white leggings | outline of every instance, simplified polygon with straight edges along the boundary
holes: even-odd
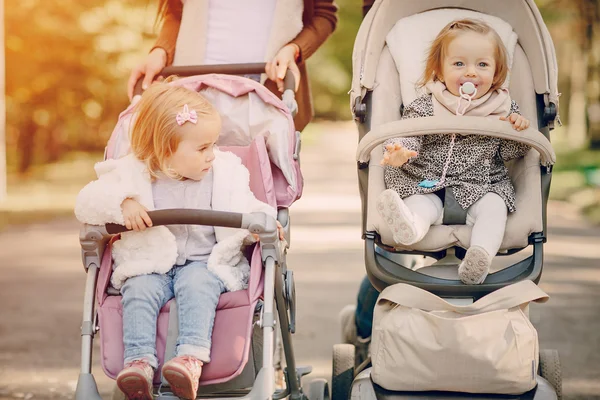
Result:
[[[471,237],[471,246],[476,245],[480,246],[486,250],[491,257],[496,255],[500,247],[504,235],[506,224],[508,211],[505,202],[500,196],[495,193],[489,192],[467,209],[467,217],[466,224],[473,227]],[[435,225],[441,225],[443,218],[443,205],[441,200],[436,194],[419,194],[402,199],[409,209],[414,213],[417,218],[416,224],[421,222],[424,234],[428,231],[430,226]]]

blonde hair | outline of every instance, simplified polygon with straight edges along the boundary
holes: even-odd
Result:
[[[442,69],[442,63],[446,53],[449,44],[453,40],[460,34],[468,31],[490,36],[495,43],[496,47],[495,54],[496,68],[493,81],[490,90],[494,90],[500,88],[506,79],[508,72],[508,58],[506,49],[501,39],[495,30],[483,21],[470,19],[460,19],[452,22],[446,25],[437,36],[433,42],[427,56],[425,71],[418,83],[418,87],[423,87],[430,81],[440,80],[440,76]]]
[[[181,86],[173,86],[166,83],[173,79],[168,77],[165,82],[152,84],[142,95],[135,107],[136,116],[130,132],[131,149],[136,158],[145,163],[148,171],[152,177],[156,178],[158,173],[162,172],[173,178],[177,178],[170,169],[168,162],[169,158],[175,153],[181,140],[179,126],[176,121],[176,115],[183,110],[184,105],[188,105],[190,111],[195,110],[197,114],[199,124],[201,118],[219,117],[218,113],[211,103],[198,93],[194,91]]]

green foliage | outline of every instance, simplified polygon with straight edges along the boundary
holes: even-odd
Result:
[[[567,152],[557,154],[557,162],[553,170],[557,172],[570,171],[585,171],[585,170],[593,167],[597,168],[600,167],[600,150],[584,149],[582,150],[578,150]]]
[[[347,119],[351,118],[348,92],[351,86],[352,74],[352,54],[355,38],[362,19],[362,2],[357,0],[335,0],[339,8],[337,29],[327,41],[308,61],[309,72],[316,116],[321,118],[338,119]]]

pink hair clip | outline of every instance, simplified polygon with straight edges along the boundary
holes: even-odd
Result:
[[[183,125],[184,123],[188,121],[194,124],[196,124],[198,119],[197,114],[195,110],[190,111],[188,106],[189,105],[185,104],[182,111],[177,113],[176,117],[176,121],[179,126]]]

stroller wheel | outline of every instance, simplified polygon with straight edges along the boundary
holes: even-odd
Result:
[[[562,376],[558,351],[556,350],[544,349],[546,350],[540,350],[539,359],[539,363],[540,375],[550,383],[555,390],[558,400],[562,400]]]
[[[310,382],[307,395],[309,400],[330,400],[328,385],[326,379],[319,378],[321,379],[316,379]]]
[[[354,376],[355,356],[355,346],[348,344],[336,344],[333,348],[332,382],[332,390],[331,396],[332,400],[348,400]]]

